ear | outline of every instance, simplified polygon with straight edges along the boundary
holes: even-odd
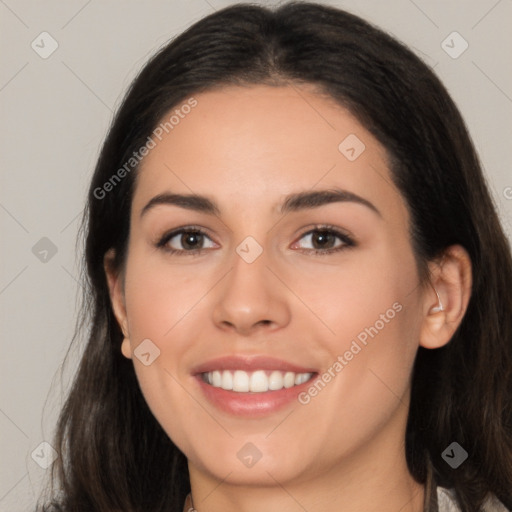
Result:
[[[430,284],[425,291],[423,298],[423,311],[424,315],[420,335],[420,346],[431,349],[440,348],[449,342],[463,319],[471,296],[472,276],[471,260],[466,250],[461,245],[454,245],[447,248],[438,262],[430,264],[431,270],[431,279]]]
[[[132,358],[132,353],[130,341],[124,293],[123,278],[122,272],[115,269],[114,261],[115,257],[115,250],[111,249],[105,253],[104,260],[104,268],[108,284],[110,299],[113,311],[124,337],[121,346],[121,350],[124,356],[130,359]]]

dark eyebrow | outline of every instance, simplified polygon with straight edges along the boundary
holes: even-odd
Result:
[[[330,190],[309,191],[291,194],[286,197],[279,210],[282,215],[290,212],[316,208],[334,202],[354,202],[365,206],[381,216],[380,211],[369,201],[351,192],[340,189],[328,189]],[[179,207],[212,215],[220,216],[220,210],[216,203],[204,196],[193,194],[183,194],[163,193],[152,198],[143,208],[140,215],[142,217],[148,210],[157,205],[165,204],[179,206]]]
[[[155,206],[165,204],[179,206],[179,207],[204,213],[212,215],[220,215],[220,210],[215,203],[206,197],[195,194],[183,194],[163,193],[152,198],[144,207],[141,211],[141,217],[150,209]]]
[[[310,209],[322,206],[326,204],[337,202],[354,202],[365,206],[381,216],[380,211],[369,201],[351,192],[340,189],[334,188],[328,190],[310,191],[293,194],[286,197],[280,209],[280,213],[285,213],[307,209]]]

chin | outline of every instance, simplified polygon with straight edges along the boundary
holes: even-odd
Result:
[[[304,479],[308,471],[312,469],[312,464],[308,464],[304,457],[304,452],[295,450],[287,451],[285,446],[281,445],[280,449],[270,446],[267,440],[267,447],[263,446],[264,442],[243,442],[231,440],[230,447],[222,447],[216,445],[217,449],[206,453],[201,448],[192,456],[188,457],[189,463],[196,467],[201,471],[209,474],[213,479],[235,485],[256,486],[265,486],[270,485],[275,486],[276,481],[282,484],[294,480]]]

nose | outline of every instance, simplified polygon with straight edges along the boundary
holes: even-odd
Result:
[[[286,326],[290,320],[290,314],[288,290],[276,276],[275,269],[270,270],[268,258],[265,250],[252,264],[247,262],[235,253],[231,270],[219,284],[213,312],[213,321],[218,328],[227,331],[233,331],[243,336],[248,336],[261,329],[273,331]]]

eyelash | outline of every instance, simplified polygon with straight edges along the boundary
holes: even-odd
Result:
[[[299,252],[308,253],[313,253],[316,255],[326,255],[339,252],[345,250],[355,247],[356,243],[351,237],[346,234],[341,232],[333,226],[327,225],[315,225],[313,228],[303,233],[298,240],[313,233],[318,232],[333,234],[344,243],[337,247],[325,250],[319,249],[298,249]],[[154,245],[159,249],[163,250],[167,253],[181,256],[185,255],[194,256],[198,256],[209,249],[180,250],[167,247],[167,243],[173,238],[178,235],[188,233],[203,235],[210,238],[205,231],[198,227],[192,225],[163,234],[162,238]]]

